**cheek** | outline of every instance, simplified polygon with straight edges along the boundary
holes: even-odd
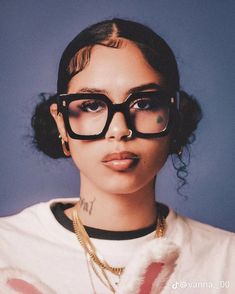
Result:
[[[152,172],[153,169],[155,173],[160,172],[158,171],[162,168],[166,161],[168,157],[169,151],[169,138],[168,137],[164,138],[161,138],[148,141],[141,145],[146,147],[143,150],[145,156],[144,157],[143,163],[145,166],[145,168],[149,168]]]
[[[87,167],[91,167],[93,160],[94,155],[95,157],[95,153],[96,151],[94,147],[92,151],[92,153],[89,149],[89,145],[88,147],[85,141],[75,140],[71,140],[70,138],[69,142],[69,146],[71,154],[71,156],[75,164],[79,170],[82,170]]]
[[[79,170],[81,174],[85,175],[88,178],[98,178],[102,177],[101,166],[101,151],[102,149],[98,141],[86,141],[69,139],[69,144],[71,155],[71,156],[75,165]]]

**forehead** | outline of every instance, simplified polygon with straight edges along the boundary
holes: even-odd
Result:
[[[84,69],[72,78],[68,85],[68,93],[74,93],[79,92],[80,89],[85,88],[89,88],[105,89],[106,92],[117,96],[122,95],[130,89],[130,88],[137,87],[142,84],[155,83],[162,85],[163,81],[162,76],[153,69],[148,63],[139,48],[133,43],[125,40],[120,48],[113,48],[100,45],[96,45],[92,48],[90,58],[88,63]]]

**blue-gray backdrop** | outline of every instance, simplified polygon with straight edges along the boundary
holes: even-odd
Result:
[[[182,191],[189,196],[186,202],[176,192],[177,178],[169,160],[158,179],[158,199],[168,204],[179,212],[196,219],[235,232],[235,218],[234,143],[234,95],[235,91],[234,82],[234,16],[235,8],[234,1],[206,0],[137,0],[101,0],[97,1],[63,0],[35,1],[0,0],[1,73],[0,78],[1,88],[0,127],[1,134],[0,215],[14,214],[29,205],[55,197],[66,196],[79,196],[79,174],[69,159],[56,161],[47,158],[33,149],[28,138],[30,132],[30,119],[39,91],[54,92],[56,88],[56,78],[59,59],[64,47],[81,29],[95,22],[112,17],[123,17],[142,22],[150,26],[168,41],[176,55],[180,71],[182,88],[195,95],[203,106],[204,116],[197,133],[197,140],[193,147],[188,179],[189,185]]]

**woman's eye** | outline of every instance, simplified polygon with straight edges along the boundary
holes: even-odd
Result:
[[[98,102],[94,101],[96,102],[89,102],[83,103],[80,107],[82,111],[87,112],[97,112],[101,111],[104,107],[103,103]]]
[[[152,108],[152,105],[151,100],[147,99],[142,99],[137,101],[133,104],[132,108],[140,110],[147,110]]]

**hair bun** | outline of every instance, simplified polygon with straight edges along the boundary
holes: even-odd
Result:
[[[50,112],[50,108],[51,104],[56,103],[56,95],[52,95],[44,93],[39,94],[40,102],[36,106],[31,120],[31,124],[34,131],[33,142],[34,145],[38,150],[43,152],[50,157],[55,159],[65,157],[62,149],[56,124]]]
[[[190,145],[195,141],[195,136],[194,132],[197,128],[198,124],[202,117],[202,111],[200,105],[197,100],[193,96],[188,94],[184,91],[180,90],[179,93],[180,102],[179,107],[179,122],[173,132],[173,136],[172,141],[171,150],[170,150],[172,154],[178,154],[181,149]]]

